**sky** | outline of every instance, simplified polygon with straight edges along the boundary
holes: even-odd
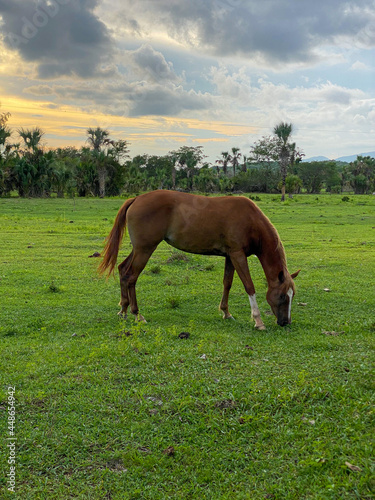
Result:
[[[237,146],[247,156],[252,145],[263,136],[271,135],[275,125],[283,121],[293,124],[293,140],[307,157],[321,155],[332,158],[375,150],[375,0],[369,0],[67,0],[0,0],[0,112],[11,112],[9,124],[12,129],[39,127],[45,131],[44,141],[48,147],[85,145],[87,128],[100,126],[109,130],[112,138],[129,140],[131,157],[140,154],[163,155],[182,146],[202,146],[209,161],[213,162],[225,151]]]

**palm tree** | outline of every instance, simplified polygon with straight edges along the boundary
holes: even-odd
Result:
[[[3,112],[1,113],[0,114],[0,126],[4,126],[9,119],[11,115],[9,112]]]
[[[285,201],[285,182],[287,174],[287,168],[291,160],[293,153],[291,152],[295,151],[295,145],[289,143],[289,140],[292,133],[293,127],[292,123],[281,122],[275,126],[273,132],[278,138],[280,142],[279,149],[279,157],[281,177],[281,186],[282,194],[281,201]]]
[[[6,119],[4,122],[0,114],[0,195],[2,190],[2,184],[4,187],[4,182],[5,176],[5,172],[6,166],[5,165],[9,156],[12,146],[9,144],[7,144],[7,140],[11,135],[11,130],[6,125]]]
[[[10,113],[0,113],[0,147],[1,147],[5,148],[5,144],[7,140],[11,135],[11,131],[7,125],[6,125],[8,120],[10,116]],[[0,151],[0,160],[1,158],[1,149]]]
[[[98,127],[95,129],[91,128],[87,129],[87,134],[88,136],[87,141],[94,151],[101,151],[101,150],[103,146],[104,145],[108,144],[109,138],[109,132],[108,130]]]
[[[230,155],[230,161],[232,162],[233,172],[233,178],[236,174],[236,168],[239,164],[239,158],[242,156],[240,152],[240,148],[232,147],[232,155]]]
[[[19,135],[23,140],[26,147],[30,152],[35,153],[40,149],[41,142],[42,136],[43,138],[44,132],[40,128],[36,127],[32,129],[24,129],[22,128],[17,131]]]
[[[227,175],[227,168],[230,157],[229,152],[221,152],[222,158],[217,160],[216,161],[217,164],[221,164],[223,167],[223,171],[224,175]]]
[[[51,155],[43,153],[41,142],[44,133],[40,128],[36,127],[31,129],[26,129],[22,128],[17,131],[23,141],[25,149],[21,150],[21,154],[18,158],[13,170],[14,183],[21,197],[26,196],[41,196],[49,193],[49,166],[52,160]]]
[[[105,193],[105,186],[107,170],[106,165],[106,160],[105,156],[102,151],[102,147],[114,143],[109,138],[109,131],[98,127],[96,129],[92,128],[87,129],[87,134],[88,136],[87,141],[93,149],[93,156],[96,164],[98,176],[99,184],[99,196],[104,199]]]

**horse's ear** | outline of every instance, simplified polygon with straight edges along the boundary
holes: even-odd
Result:
[[[292,274],[291,275],[292,279],[295,279],[298,275],[301,270],[301,269],[296,272]]]
[[[279,272],[278,278],[280,282],[280,283],[284,283],[285,279],[285,276],[283,270]]]

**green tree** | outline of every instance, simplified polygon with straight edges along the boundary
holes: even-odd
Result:
[[[65,192],[73,194],[76,186],[75,177],[76,169],[80,159],[80,153],[75,147],[66,147],[64,148],[56,148],[54,151],[54,160],[52,166],[51,172],[52,190],[56,192],[58,197],[63,197]]]
[[[93,157],[92,152],[89,147],[81,147],[79,160],[75,167],[74,174],[74,179],[76,186],[78,196],[83,197],[88,195],[97,196],[99,192],[99,187],[97,165]]]
[[[325,181],[326,162],[302,162],[297,165],[296,170],[297,175],[301,178],[304,187],[308,193],[320,193]]]
[[[280,142],[277,136],[264,136],[252,145],[250,150],[249,161],[248,163],[250,168],[242,178],[242,183],[250,189],[238,188],[245,191],[264,192],[273,192],[277,190],[279,181],[280,174],[278,165]]]
[[[302,186],[302,180],[296,175],[292,174],[288,174],[285,180],[285,184],[286,192],[291,196],[292,194],[300,192],[300,190]]]
[[[147,173],[145,169],[146,165],[140,162],[142,156],[138,156],[131,160],[126,162],[125,177],[124,188],[127,193],[137,193],[143,189],[148,189],[149,185],[149,181]],[[142,155],[145,157],[147,162],[147,155]],[[151,188],[154,189],[155,185]]]
[[[205,157],[202,146],[191,147],[189,146],[184,146],[175,151],[170,152],[169,155],[173,164],[172,177],[172,184],[173,190],[178,183],[183,189],[190,190],[192,189],[193,179],[194,176],[202,165],[202,162]]]
[[[279,142],[277,137],[268,136],[264,136],[259,140],[251,147],[250,152],[249,161],[254,164],[262,164],[275,165],[278,160],[279,156]]]
[[[349,182],[351,186],[356,194],[365,194],[374,191],[375,187],[375,159],[368,156],[367,157],[359,156],[354,162],[350,163],[348,167],[346,167],[344,175]]]
[[[214,192],[219,190],[219,181],[217,176],[213,169],[207,164],[200,169],[198,174],[194,178],[194,188],[199,191],[207,193],[208,192]]]
[[[11,170],[11,182],[14,189],[16,189],[21,197],[28,196],[49,196],[51,191],[52,167],[54,159],[54,153],[51,151],[44,153],[41,141],[44,133],[40,128],[36,127],[32,129],[19,129],[18,133],[23,141],[24,148],[21,147],[17,152],[17,156]]]
[[[327,192],[333,192],[338,193],[342,191],[342,176],[339,174],[336,162],[334,161],[325,161],[324,178],[324,182]]]

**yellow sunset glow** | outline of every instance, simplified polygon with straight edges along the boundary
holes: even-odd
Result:
[[[188,139],[196,143],[217,142],[226,142],[228,136],[238,136],[257,133],[256,128],[245,125],[229,123],[218,121],[208,121],[184,118],[148,116],[144,117],[138,117],[118,116],[101,113],[87,112],[77,107],[66,105],[57,106],[51,101],[29,100],[14,96],[10,96],[1,99],[1,111],[11,113],[9,124],[12,129],[39,127],[46,133],[47,146],[54,147],[71,145],[78,146],[84,144],[87,128],[97,126],[109,129],[113,137],[126,139],[133,143],[141,142],[145,144],[152,144],[158,140],[165,140],[182,143]],[[208,136],[203,138],[197,136],[197,130],[212,133],[212,137]],[[222,137],[217,137],[218,133]]]

